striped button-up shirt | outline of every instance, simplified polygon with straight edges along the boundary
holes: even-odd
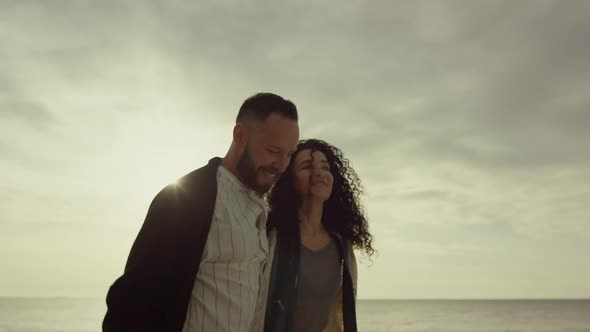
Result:
[[[183,332],[197,332],[262,331],[264,323],[264,312],[266,301],[270,266],[269,262],[270,250],[266,232],[267,207],[265,201],[254,192],[247,188],[224,167],[220,166],[217,175],[218,189],[212,222],[193,290],[184,325]]]

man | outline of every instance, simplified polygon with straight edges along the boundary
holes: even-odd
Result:
[[[297,107],[291,102],[271,93],[259,93],[246,100],[240,108],[233,131],[233,141],[225,157],[211,159],[207,165],[185,176],[175,185],[168,186],[158,193],[151,204],[143,225],[131,249],[123,275],[112,285],[107,296],[108,309],[103,324],[103,332],[136,331],[188,332],[201,331],[262,331],[272,248],[273,244],[268,241],[265,228],[267,208],[262,196],[270,189],[276,179],[287,167],[291,154],[296,148],[299,136]]]

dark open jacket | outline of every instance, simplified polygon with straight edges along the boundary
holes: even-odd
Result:
[[[297,245],[290,244],[278,235],[273,260],[269,286],[269,292],[266,309],[264,332],[289,332],[291,328],[296,305],[299,273],[299,246],[300,240],[296,241]],[[330,313],[341,317],[342,331],[347,332],[357,332],[355,301],[356,291],[353,279],[356,278],[356,264],[352,247],[347,245],[339,234],[334,232],[330,236],[335,240],[341,259],[342,274],[339,304],[336,308],[342,312]],[[340,326],[327,326],[325,331],[340,330]],[[327,324],[331,325],[331,318]]]
[[[151,204],[142,227],[131,249],[123,274],[110,288],[106,300],[108,309],[102,327],[104,332],[128,332],[139,331],[178,332],[182,331],[188,306],[210,227],[215,205],[217,190],[216,173],[221,162],[221,158],[212,158],[207,165],[186,175],[175,185],[168,186],[158,193]]]

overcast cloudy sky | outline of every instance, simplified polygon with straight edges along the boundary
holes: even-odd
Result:
[[[121,274],[130,247],[140,227],[151,199],[163,185],[206,163],[209,158],[226,154],[234,119],[242,100],[257,91],[273,91],[298,104],[302,138],[322,138],[340,147],[361,176],[367,195],[364,199],[379,255],[360,265],[359,298],[549,298],[590,297],[590,43],[589,0],[450,1],[198,1],[0,1],[0,287],[0,296],[104,296],[110,284]]]

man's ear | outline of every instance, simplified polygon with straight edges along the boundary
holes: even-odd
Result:
[[[239,146],[243,146],[247,140],[247,136],[248,134],[247,129],[244,124],[240,123],[236,123],[236,124],[233,129],[233,141]]]

